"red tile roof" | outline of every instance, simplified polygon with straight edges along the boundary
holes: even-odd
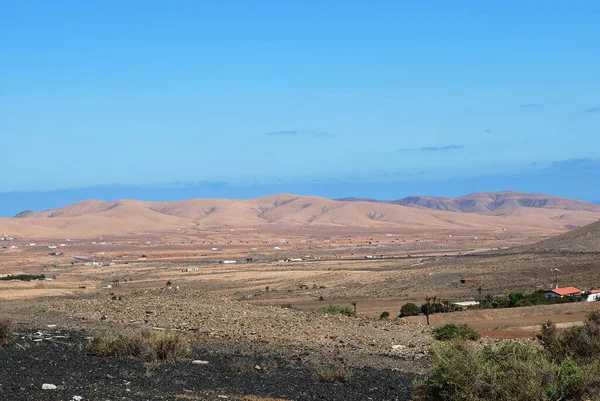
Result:
[[[554,293],[562,296],[567,295],[580,294],[582,291],[576,288],[571,286],[572,287],[566,287],[562,288],[552,289],[551,292],[555,292]]]
[[[595,294],[600,293],[600,289],[593,289],[595,290],[591,290],[590,293],[591,294]]]

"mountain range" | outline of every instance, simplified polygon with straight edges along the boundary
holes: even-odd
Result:
[[[41,211],[24,211],[11,218],[0,218],[0,234],[36,237],[92,237],[98,235],[135,235],[139,233],[159,232],[192,229],[298,229],[360,229],[408,231],[413,230],[468,230],[491,231],[510,229],[522,232],[559,233],[600,220],[600,205],[539,194],[526,194],[513,192],[471,194],[458,198],[412,197],[394,201],[377,201],[370,199],[352,199],[334,200],[317,197],[283,194],[245,200],[223,199],[195,199],[173,202],[151,202],[135,200],[120,200],[109,202],[94,200],[86,200],[60,208]]]
[[[414,196],[392,201],[382,201],[373,199],[347,198],[337,199],[341,201],[361,201],[385,203],[426,209],[500,216],[509,215],[522,208],[548,209],[572,211],[588,211],[596,213],[600,212],[600,205],[592,203],[562,198],[541,194],[533,194],[510,191],[475,193],[456,198],[440,197]]]

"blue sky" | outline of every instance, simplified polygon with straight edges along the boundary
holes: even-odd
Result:
[[[600,23],[599,1],[459,1],[455,2],[351,1],[288,2],[280,1],[101,1],[0,1],[0,162],[0,192],[55,190],[110,184],[141,186],[179,182],[224,181],[238,187],[303,184],[317,182],[451,182],[485,176],[515,176],[526,171],[543,171],[565,161],[582,160],[595,165],[600,147]],[[568,184],[557,179],[547,192],[563,193]],[[587,200],[600,199],[600,192],[590,192]],[[349,193],[360,186],[348,186]]]

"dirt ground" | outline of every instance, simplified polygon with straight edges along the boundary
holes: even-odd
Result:
[[[25,300],[42,297],[67,296],[83,297],[92,294],[112,293],[121,294],[164,287],[169,280],[173,286],[225,295],[252,305],[288,305],[301,310],[314,310],[330,305],[355,307],[359,316],[377,318],[385,310],[393,317],[398,315],[400,307],[407,302],[423,303],[427,295],[453,301],[477,299],[479,287],[484,295],[499,295],[514,291],[531,291],[548,288],[553,285],[573,285],[583,289],[600,286],[600,255],[595,253],[541,253],[521,252],[516,245],[529,243],[544,237],[506,235],[473,237],[465,235],[435,232],[398,235],[381,232],[258,232],[250,230],[246,232],[216,232],[197,237],[148,238],[99,238],[94,241],[46,239],[29,246],[27,240],[15,241],[16,249],[3,248],[0,252],[0,274],[43,274],[56,280],[26,282],[0,281],[0,300]],[[591,306],[579,304],[550,307],[552,314],[538,307],[533,314],[526,308],[472,314],[468,323],[486,335],[500,337],[529,336],[542,319],[566,323],[580,321]],[[433,325],[462,318],[459,314],[432,317]],[[461,284],[461,279],[472,279],[472,284]],[[553,268],[561,268],[559,277],[552,272]],[[235,260],[236,264],[222,264],[226,260]]]

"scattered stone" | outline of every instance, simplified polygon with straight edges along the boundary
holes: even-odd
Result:
[[[42,390],[56,390],[57,388],[57,386],[53,384],[45,383],[43,384],[42,385]]]
[[[193,359],[192,364],[202,365],[206,365],[209,364],[209,361],[203,360],[194,360]]]
[[[83,399],[83,397],[81,396],[75,395],[74,397],[73,395],[72,401],[82,401]]]

